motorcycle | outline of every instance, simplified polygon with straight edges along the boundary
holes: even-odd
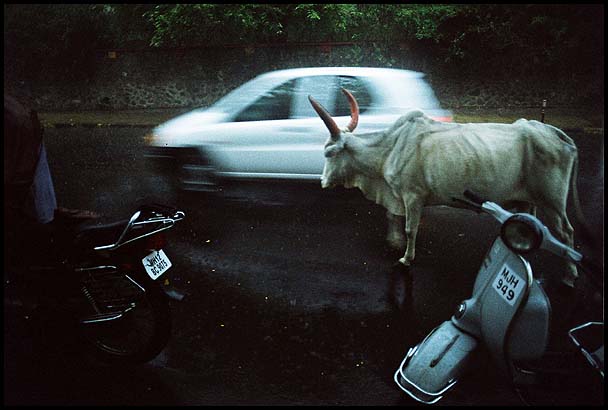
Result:
[[[519,393],[533,386],[537,386],[554,377],[561,389],[570,382],[565,379],[565,373],[578,366],[579,362],[572,362],[572,356],[549,348],[553,336],[551,303],[540,279],[535,278],[530,262],[525,257],[537,249],[542,249],[576,264],[589,272],[598,268],[580,253],[557,240],[538,218],[528,213],[510,213],[493,202],[485,201],[470,191],[465,191],[464,198],[453,198],[476,211],[489,214],[501,224],[500,232],[487,253],[474,283],[472,296],[460,303],[452,317],[435,328],[418,344],[410,348],[394,374],[394,383],[416,401],[426,404],[438,403],[479,361],[478,356],[482,351],[491,358],[491,362]],[[595,380],[596,373],[603,382],[603,316],[601,321],[585,322],[570,329],[567,333],[572,343],[581,353],[574,351],[577,360],[583,356],[591,366],[583,362],[584,369],[593,368],[591,379]],[[547,363],[560,363],[558,372]],[[564,318],[552,318],[557,323]],[[520,393],[519,398],[527,402]]]
[[[56,255],[46,258],[43,263],[22,263],[20,267],[5,268],[5,308],[8,300],[12,300],[27,312],[23,316],[28,318],[43,317],[39,324],[53,320],[71,324],[69,328],[77,331],[86,351],[105,364],[141,363],[149,361],[156,357],[169,341],[171,332],[171,314],[168,294],[175,290],[168,285],[167,272],[173,264],[163,250],[166,245],[165,232],[185,217],[184,212],[157,204],[140,206],[130,219],[102,225],[82,224],[69,230],[69,234],[63,236]]]

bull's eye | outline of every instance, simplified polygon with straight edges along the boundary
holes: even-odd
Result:
[[[325,148],[324,155],[327,158],[334,157],[338,154],[341,149],[342,148],[335,145]]]

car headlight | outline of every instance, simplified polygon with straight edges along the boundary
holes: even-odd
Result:
[[[148,132],[144,137],[144,141],[145,145],[153,145],[155,141],[158,137],[152,132]]]
[[[542,242],[543,236],[542,232],[536,220],[527,215],[519,214],[515,214],[505,221],[501,228],[501,237],[504,243],[512,250],[517,253],[528,253],[538,248]]]

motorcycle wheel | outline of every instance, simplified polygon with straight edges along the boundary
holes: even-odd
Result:
[[[81,325],[81,332],[86,343],[88,352],[96,359],[106,364],[134,364],[147,362],[155,358],[164,348],[168,343],[171,334],[172,324],[169,302],[159,286],[155,284],[146,289],[146,293],[138,302],[135,308],[126,313],[121,318],[104,322],[84,324]]]

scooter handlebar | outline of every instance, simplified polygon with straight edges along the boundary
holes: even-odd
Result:
[[[553,236],[549,229],[539,220],[536,217],[529,215],[542,232],[542,241],[540,248],[544,249],[558,256],[577,264],[587,271],[598,271],[599,267],[595,262],[585,257],[574,249],[564,244],[559,240]],[[468,189],[463,192],[463,196],[468,199],[456,198],[453,199],[466,205],[478,212],[484,212],[490,214],[502,224],[506,222],[513,214],[495,203],[484,199],[471,190]]]
[[[463,194],[467,199],[452,197],[453,200],[467,206],[467,208],[471,209],[478,213],[484,212],[491,215],[501,223],[503,223],[513,214],[505,210],[497,204],[490,201],[485,200],[472,191],[467,189]]]
[[[463,194],[466,198],[475,203],[479,205],[482,205],[486,200],[482,198],[471,190],[467,189],[468,190],[465,190]]]
[[[482,204],[486,201],[472,191],[468,189],[464,191],[463,196],[467,199],[452,197],[453,200],[460,203],[465,205],[472,210],[478,213],[484,211]]]

